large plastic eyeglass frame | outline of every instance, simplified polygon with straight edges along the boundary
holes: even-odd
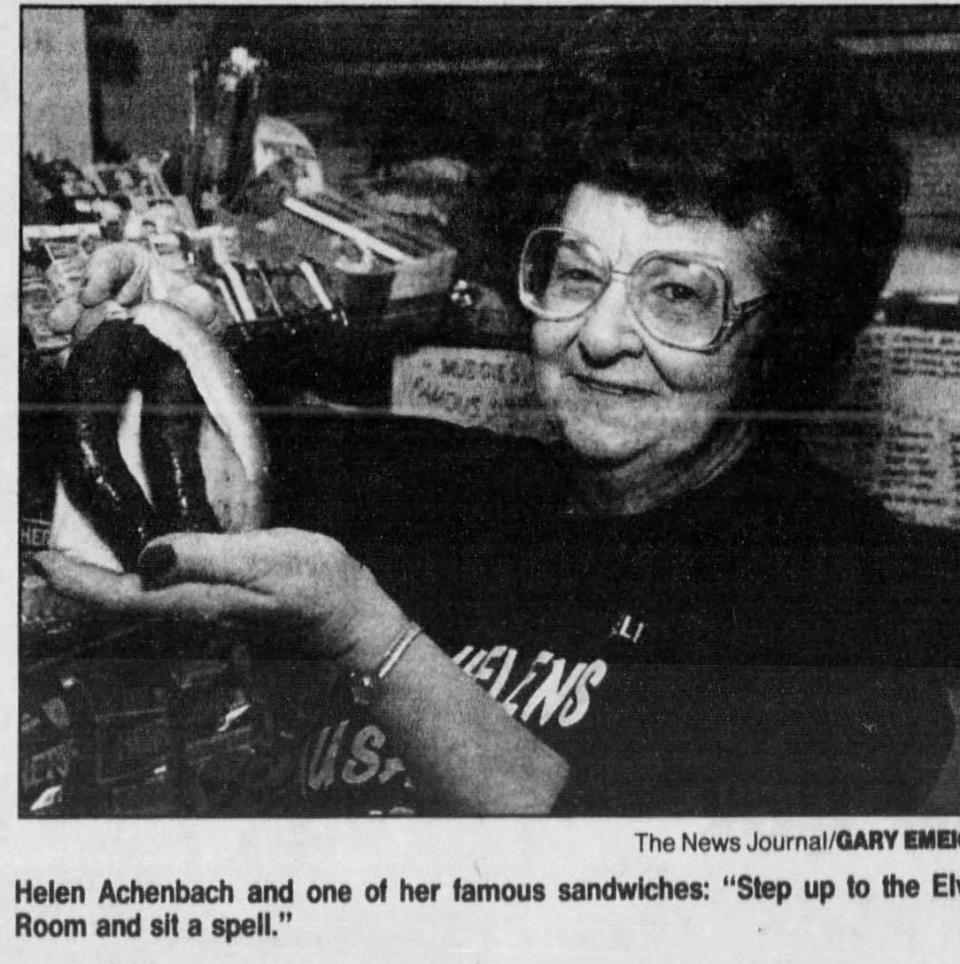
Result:
[[[649,337],[660,344],[682,350],[705,354],[715,352],[732,336],[737,329],[762,309],[772,296],[767,292],[739,303],[733,303],[731,284],[721,265],[682,252],[652,251],[638,259],[629,271],[618,271],[613,268],[607,255],[596,241],[577,231],[557,225],[540,226],[529,233],[521,253],[518,281],[519,296],[522,304],[540,319],[559,322],[574,320],[589,311],[609,287],[610,282],[617,277],[626,280],[645,264],[656,258],[665,258],[684,263],[702,265],[716,273],[722,282],[723,315],[718,329],[705,345],[695,346],[666,339],[650,330],[635,311],[630,311],[637,323]],[[525,291],[523,278],[528,249],[536,236],[547,232],[561,234],[586,243],[596,250],[603,258],[602,266],[609,279],[604,287],[590,303],[572,314],[559,316],[544,312],[537,308],[532,297]]]

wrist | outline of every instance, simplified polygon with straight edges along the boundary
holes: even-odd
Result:
[[[405,625],[386,647],[375,667],[365,672],[354,670],[348,671],[348,679],[354,702],[360,705],[369,705],[376,700],[384,683],[397,665],[404,659],[408,650],[423,634],[421,627],[413,621],[407,621]]]
[[[366,671],[377,664],[378,656],[407,621],[405,614],[389,594],[382,589],[371,571],[340,548],[339,566],[343,571],[334,606],[328,608],[327,600],[322,597],[319,605],[310,606],[305,613],[307,634],[318,655],[339,665],[346,670]]]
[[[346,645],[335,658],[337,663],[348,672],[367,674],[375,672],[393,642],[404,633],[411,622],[402,609],[385,595],[382,604],[374,606],[362,614],[358,614],[351,620],[349,630],[344,636]]]

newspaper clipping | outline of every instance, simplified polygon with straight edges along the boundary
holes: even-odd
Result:
[[[951,6],[161,5],[17,5],[0,13],[8,90],[19,90],[19,132],[9,111],[5,219],[16,228],[6,275],[20,318],[8,352],[9,526],[19,544],[5,555],[10,639],[0,746],[7,762],[0,822],[3,960],[637,961],[954,960],[960,936],[960,414],[960,11]]]

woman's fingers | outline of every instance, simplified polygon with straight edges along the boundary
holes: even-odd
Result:
[[[151,591],[141,591],[136,599],[129,602],[127,612],[133,611],[150,616],[174,616],[186,619],[217,621],[223,619],[257,619],[269,616],[274,613],[276,606],[272,599],[260,593],[237,586],[189,582]]]
[[[77,561],[60,552],[44,551],[34,557],[35,565],[56,591],[110,612],[141,617],[176,617],[190,619],[216,620],[223,617],[242,618],[258,618],[270,615],[275,608],[273,601],[261,594],[238,586],[201,583],[182,583],[153,591],[145,590],[138,575],[120,574]]]
[[[152,540],[142,552],[138,563],[139,573],[117,573],[77,561],[60,552],[43,551],[34,558],[38,568],[56,591],[114,614],[139,619],[227,620],[295,628],[321,652],[334,657],[343,653],[363,638],[380,633],[385,623],[395,624],[401,613],[368,571],[336,541],[319,534],[289,529],[275,529],[226,534],[176,533]]]
[[[145,547],[138,562],[138,569],[146,584],[153,588],[184,582],[230,583],[240,586],[253,585],[262,575],[298,555],[295,546],[277,530],[221,534],[199,533],[176,533],[155,540]]]
[[[79,296],[80,302],[87,307],[93,307],[109,298],[123,305],[128,305],[142,298],[149,267],[149,257],[143,249],[131,243],[114,243],[99,249],[91,256],[87,266],[87,280]]]
[[[64,595],[102,607],[112,609],[122,608],[124,601],[141,591],[139,576],[122,574],[75,560],[63,552],[48,550],[35,554],[32,559],[33,566],[45,577],[52,588]]]

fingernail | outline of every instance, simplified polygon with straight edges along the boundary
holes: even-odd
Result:
[[[174,549],[166,543],[147,547],[140,555],[137,566],[139,572],[144,583],[154,582],[160,578],[176,565],[177,559]]]

